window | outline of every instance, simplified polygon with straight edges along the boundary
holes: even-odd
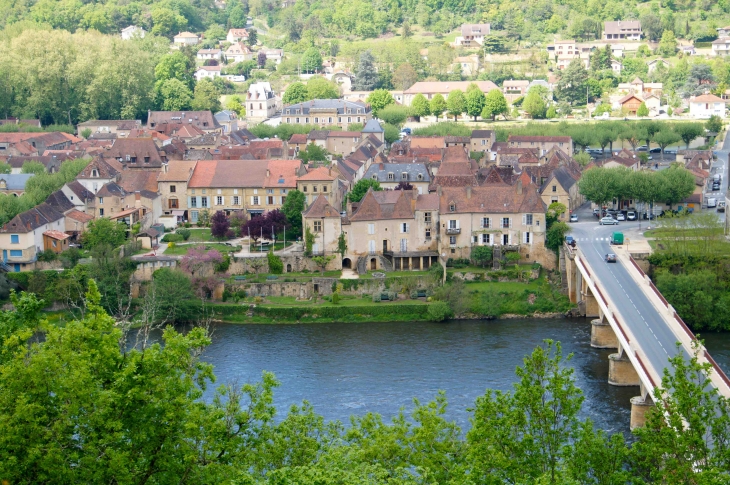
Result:
[[[316,117],[314,118],[314,122],[315,124],[319,123],[319,121],[318,117]]]
[[[481,140],[481,145],[484,146],[486,145],[486,140]]]
[[[216,196],[216,205],[223,205],[223,197],[221,196]]]
[[[531,214],[526,214],[524,217],[524,225],[528,225],[529,226],[533,225],[533,215]]]
[[[268,194],[273,194],[274,192],[274,190],[272,189],[267,189],[266,192]]]
[[[454,203],[452,202],[449,206],[449,211],[451,212],[455,212],[455,208],[456,208]]]
[[[99,173],[97,169],[93,169],[92,172],[92,177],[97,178],[99,177]]]
[[[306,186],[301,187],[303,188],[303,191],[305,194],[308,190],[308,186],[304,185]]]
[[[373,235],[371,234],[375,234],[375,224],[370,223],[369,225],[368,223],[368,234]]]
[[[431,229],[426,229],[425,232],[425,237],[426,241],[432,240],[431,239]]]
[[[52,245],[55,249],[57,246],[57,242],[56,240],[52,240]]]
[[[207,208],[208,206],[208,198],[204,196],[205,197],[201,197],[201,207],[203,208]]]
[[[259,197],[257,196],[252,196],[252,205],[259,205]]]
[[[448,225],[448,229],[457,229],[458,227],[458,221],[456,220],[449,220]]]
[[[490,244],[490,234],[484,234],[480,235],[482,236],[481,240],[482,244]]]
[[[191,191],[191,195],[195,195],[196,191],[195,193],[195,189],[192,189]]]
[[[11,235],[11,244],[19,244],[19,235]]]
[[[554,185],[552,187],[552,192],[557,192],[557,187],[558,186]]]
[[[105,209],[101,208],[99,210],[99,215],[103,217],[104,215],[104,210]]]
[[[171,185],[170,188],[170,193],[176,193],[176,187],[175,185]]]
[[[206,194],[207,193],[207,189],[202,189],[202,194]]]
[[[220,194],[218,195],[222,194],[222,190],[221,189],[217,189],[217,194]]]
[[[401,175],[401,179],[404,180],[408,180],[408,174],[405,172],[404,171]]]
[[[401,239],[400,242],[400,251],[403,252],[407,252],[407,244],[408,240],[406,239]]]
[[[314,185],[312,190],[313,192],[317,192],[318,191],[318,187],[315,185]]]
[[[425,223],[430,224],[432,221],[432,217],[431,212],[425,212],[424,215],[424,221]]]
[[[98,202],[99,204],[103,204],[103,197],[98,197]]]
[[[240,200],[239,196],[233,196],[233,205],[240,205]]]
[[[150,161],[150,157],[146,156],[144,158],[144,163],[148,164]]]
[[[192,208],[196,208],[197,206],[197,197],[194,196],[190,198],[190,207]]]
[[[394,180],[394,174],[392,173],[388,173],[388,180]]]
[[[176,199],[169,199],[169,208],[172,209],[178,209],[178,200]]]
[[[322,221],[315,221],[314,220],[313,225],[314,232],[322,232]]]
[[[400,228],[402,230],[399,232],[404,233],[408,233],[409,231],[409,224],[407,223],[402,223]]]
[[[268,196],[267,199],[267,204],[270,205],[274,205],[275,203],[275,197],[271,196]]]
[[[22,250],[10,250],[10,256],[13,257],[22,257],[23,255]]]
[[[531,233],[529,232],[523,232],[523,243],[528,244],[532,243],[531,242]]]
[[[558,201],[557,197],[552,197],[551,199],[551,203],[557,203]]]
[[[456,236],[450,236],[449,241],[452,246],[456,245]]]
[[[280,194],[287,194],[287,189],[280,189]]]
[[[490,218],[487,217],[483,217],[482,220],[482,228],[490,228]]]
[[[238,193],[238,189],[234,189],[233,192],[234,195],[237,195]]]
[[[322,188],[322,192],[327,192],[327,186],[323,186]]]
[[[503,218],[502,221],[502,228],[510,228],[511,226],[511,219],[509,218]]]

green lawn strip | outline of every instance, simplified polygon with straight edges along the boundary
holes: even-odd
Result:
[[[198,229],[188,229],[191,233],[190,237],[187,242],[204,242],[211,241],[212,237],[211,234],[211,230],[208,228],[200,228]]]
[[[207,243],[203,244],[189,244],[177,245],[172,248],[166,248],[164,254],[170,256],[182,256],[187,254],[190,250],[200,246],[204,246],[206,250],[217,250],[222,253],[237,252],[241,250],[240,246],[230,246],[220,243]]]

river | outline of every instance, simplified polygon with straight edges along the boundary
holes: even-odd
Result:
[[[590,348],[590,321],[582,319],[525,319],[489,321],[456,321],[448,323],[366,323],[291,325],[246,325],[218,324],[214,326],[213,343],[204,353],[203,360],[213,363],[219,383],[242,383],[259,381],[262,370],[273,371],[282,384],[275,392],[275,403],[280,413],[285,413],[289,406],[307,399],[325,419],[347,422],[350,415],[361,415],[369,411],[379,413],[388,419],[402,409],[411,410],[413,397],[425,402],[433,398],[439,390],[445,390],[449,403],[448,418],[454,420],[466,430],[469,426],[469,408],[487,388],[509,390],[516,379],[514,371],[528,353],[545,339],[560,341],[565,355],[572,353],[576,382],[586,395],[581,416],[591,418],[599,427],[611,432],[628,432],[630,413],[630,398],[637,394],[637,388],[618,388],[607,384],[609,351]],[[708,337],[707,345],[720,366],[730,372],[730,334],[714,334]]]

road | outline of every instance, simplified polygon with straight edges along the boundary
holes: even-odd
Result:
[[[629,232],[638,231],[639,222],[622,222],[616,226],[601,226],[587,209],[578,212],[580,222],[571,224],[571,234],[576,240],[593,273],[597,278],[601,288],[617,307],[621,321],[635,337],[649,362],[660,376],[668,363],[668,359],[677,354],[676,342],[677,338],[634,279],[630,275],[627,268],[620,261],[614,264],[604,262],[605,254],[613,252],[609,243],[610,237],[614,231]],[[688,352],[682,346],[679,351],[689,358]],[[642,221],[645,228],[649,221]]]
[[[716,197],[718,202],[725,201],[726,193],[728,189],[728,175],[730,175],[727,164],[728,162],[728,153],[730,153],[730,137],[726,137],[722,146],[714,152],[718,158],[712,163],[711,174],[718,173],[722,175],[722,182],[720,185],[720,191],[715,192],[709,191],[706,193],[706,197]],[[719,218],[724,224],[726,213],[718,213]],[[712,211],[716,209],[706,209]]]

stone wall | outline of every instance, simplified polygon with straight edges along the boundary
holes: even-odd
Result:
[[[264,256],[262,257],[234,257],[231,262],[228,273],[234,275],[241,275],[247,273],[268,273],[268,258]],[[295,254],[278,255],[282,261],[284,269],[284,274],[291,272],[299,272],[306,270],[313,272],[320,272],[320,267],[310,258],[304,257],[302,253],[293,253]],[[342,261],[338,254],[335,259],[330,262],[326,268],[327,271],[342,269]]]

